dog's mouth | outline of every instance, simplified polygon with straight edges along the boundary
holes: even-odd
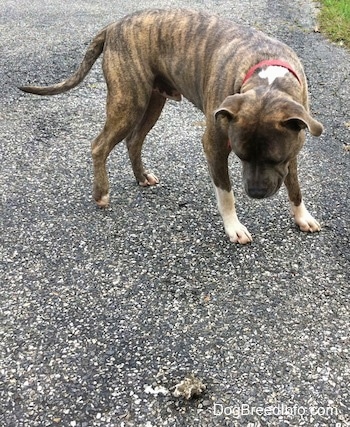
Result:
[[[268,186],[270,187],[259,185],[251,185],[245,184],[244,186],[246,194],[251,198],[256,199],[262,199],[271,197],[276,194],[281,186],[281,184],[279,184],[275,186]]]
[[[259,168],[255,165],[247,162],[243,162],[243,169],[242,174],[245,192],[250,198],[257,199],[262,199],[271,197],[276,194],[282,185],[289,169],[284,165],[282,165],[278,168],[273,169],[269,168],[265,165]]]

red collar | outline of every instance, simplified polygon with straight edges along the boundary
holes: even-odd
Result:
[[[291,67],[288,63],[279,60],[275,60],[273,59],[271,60],[265,60],[260,62],[249,69],[243,81],[242,85],[250,78],[251,78],[254,73],[257,69],[269,66],[278,66],[286,68],[289,71],[294,75],[300,84],[301,84],[301,80],[297,74]]]

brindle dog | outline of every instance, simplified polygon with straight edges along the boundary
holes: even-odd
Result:
[[[275,194],[284,181],[287,188],[295,221],[302,231],[320,231],[320,225],[309,213],[303,204],[297,173],[297,155],[304,144],[306,128],[312,135],[319,136],[324,128],[309,114],[307,84],[302,65],[293,50],[284,44],[267,36],[261,32],[203,12],[190,10],[149,10],[132,14],[104,28],[92,41],[79,68],[71,77],[60,83],[48,87],[24,86],[21,90],[40,95],[54,95],[70,90],[83,80],[98,57],[103,51],[103,69],[108,89],[106,122],[101,134],[92,142],[92,152],[94,172],[94,199],[101,208],[109,204],[109,184],[106,169],[106,159],[115,145],[125,138],[135,178],[141,186],[156,185],[159,181],[155,175],[144,168],[141,158],[141,150],[144,139],[158,119],[167,98],[181,101],[182,95],[203,111],[206,117],[206,128],[203,138],[203,145],[225,229],[231,241],[244,244],[252,241],[251,233],[238,221],[228,170],[228,156],[232,150],[242,161],[244,188],[251,198],[264,198]]]

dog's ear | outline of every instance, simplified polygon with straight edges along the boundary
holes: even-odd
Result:
[[[323,125],[319,122],[312,118],[302,105],[297,103],[293,101],[289,101],[288,105],[287,110],[289,117],[283,120],[282,124],[286,127],[290,129],[298,132],[303,129],[307,128],[311,134],[318,137],[322,134],[323,130]]]
[[[214,111],[214,115],[216,120],[218,120],[220,116],[225,117],[230,121],[234,119],[237,115],[240,108],[244,100],[244,95],[242,94],[234,94],[236,95],[231,95],[225,98],[225,99],[217,110]]]
[[[292,117],[288,119],[283,122],[284,126],[285,126],[292,130],[299,131],[303,129],[307,128],[311,134],[317,137],[321,135],[323,131],[323,125],[314,119],[309,115],[307,113],[307,117]]]

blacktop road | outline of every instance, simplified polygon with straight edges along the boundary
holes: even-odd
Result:
[[[80,0],[75,2],[6,0],[0,4],[1,93],[0,110],[2,209],[0,323],[0,425],[13,427],[72,426],[137,426],[148,427],[171,426],[319,426],[344,427],[350,425],[350,305],[349,301],[350,263],[350,151],[350,53],[314,32],[316,11],[309,0],[187,1]],[[300,156],[300,175],[306,204],[323,225],[321,233],[310,235],[299,232],[290,218],[285,189],[268,201],[254,202],[241,192],[240,165],[232,158],[232,170],[240,218],[255,236],[252,244],[241,248],[227,241],[219,217],[200,142],[203,116],[188,103],[169,103],[145,146],[146,163],[162,178],[159,187],[143,190],[135,184],[123,144],[116,148],[109,162],[112,195],[110,209],[100,211],[91,200],[92,173],[89,142],[98,134],[104,122],[105,88],[99,62],[80,88],[60,96],[43,98],[18,92],[15,86],[30,83],[52,83],[64,78],[75,69],[93,35],[106,24],[140,8],[186,6],[210,10],[238,22],[256,26],[290,44],[303,60],[310,85],[312,112],[326,129],[321,138],[309,138]],[[173,395],[174,387],[191,372],[207,386],[203,395],[189,401]]]

